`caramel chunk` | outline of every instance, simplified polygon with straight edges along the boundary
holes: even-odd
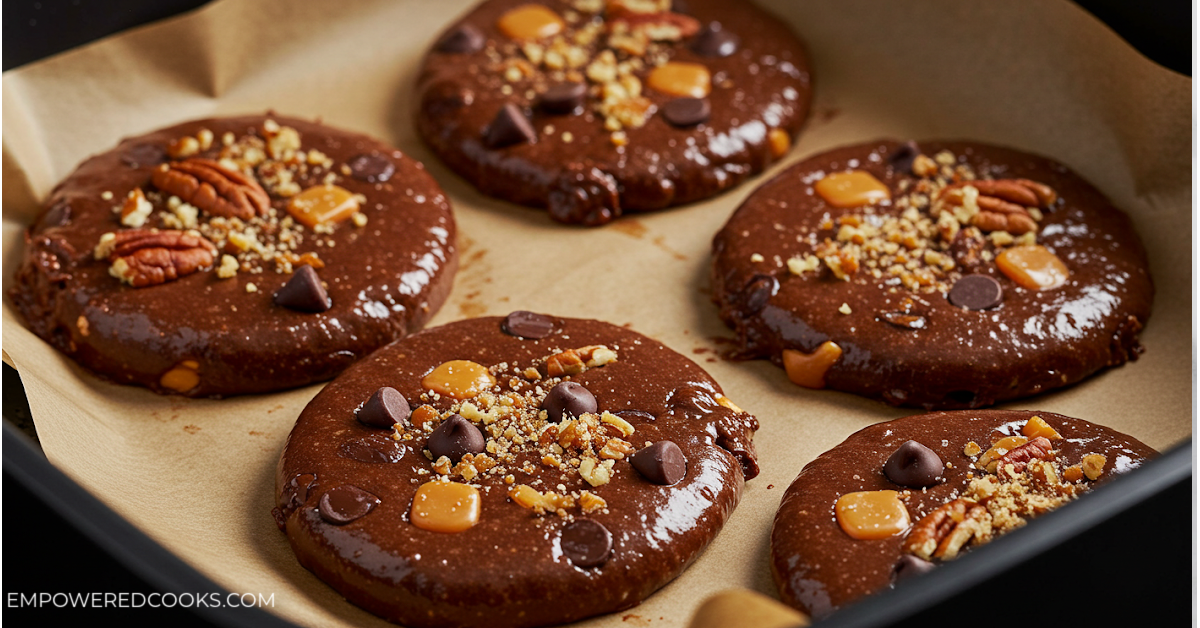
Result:
[[[825,387],[825,375],[830,367],[842,356],[842,349],[835,343],[827,340],[812,353],[808,354],[795,350],[787,349],[783,350],[783,360],[785,369],[789,379],[796,384],[805,387],[819,389]]]
[[[1031,439],[1039,437],[1043,437],[1049,440],[1058,440],[1063,437],[1040,417],[1035,416],[1028,420],[1022,430],[1022,434]]]
[[[497,26],[505,36],[518,41],[543,39],[554,36],[563,30],[565,23],[559,15],[545,6],[537,4],[525,4],[512,9],[506,12],[498,19]]]
[[[1017,284],[1032,290],[1044,290],[1056,288],[1064,284],[1069,276],[1069,270],[1059,258],[1041,245],[1027,245],[1008,248],[996,257],[997,264],[1002,273]]]
[[[299,222],[310,228],[323,223],[334,223],[346,220],[359,211],[359,203],[354,194],[344,188],[334,185],[321,185],[311,187],[290,198],[287,207],[289,214]]]
[[[473,527],[479,520],[481,505],[481,499],[477,488],[463,484],[450,482],[433,481],[426,483],[419,487],[414,497],[411,512],[411,522],[419,528],[435,532],[448,533],[457,533]]]
[[[835,509],[837,520],[842,529],[853,538],[861,540],[881,539],[891,537],[906,531],[911,524],[907,509],[899,499],[899,492],[891,490],[880,490],[849,493],[840,497],[836,502]]]
[[[181,393],[185,393],[199,385],[200,380],[198,372],[199,364],[196,360],[184,360],[160,377],[160,385],[164,387]]]
[[[683,97],[704,98],[711,92],[711,76],[709,70],[701,64],[671,61],[659,66],[650,72],[647,78],[647,86],[659,92],[674,96]]]
[[[787,131],[781,128],[773,128],[768,134],[768,141],[772,156],[777,159],[782,157],[791,149],[791,138]]]
[[[422,387],[456,399],[468,399],[493,386],[496,380],[483,365],[465,360],[453,360],[441,364],[422,379]]]
[[[816,183],[814,187],[816,191],[828,204],[838,208],[849,208],[875,204],[879,202],[890,198],[890,193],[886,185],[881,182],[869,173],[859,170],[829,174]]]

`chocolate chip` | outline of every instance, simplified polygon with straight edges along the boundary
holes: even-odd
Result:
[[[920,149],[915,141],[909,140],[898,146],[888,157],[888,164],[891,165],[895,172],[911,173],[912,165],[916,157],[921,154]]]
[[[485,440],[481,432],[469,421],[460,415],[454,414],[448,418],[431,433],[426,444],[435,461],[442,456],[448,457],[453,463],[457,463],[465,455],[469,453],[474,454],[482,453],[485,448]]]
[[[460,54],[477,52],[483,48],[485,41],[485,36],[479,28],[467,23],[463,23],[443,35],[435,45],[435,51],[451,54]]]
[[[748,314],[755,314],[762,310],[766,305],[771,297],[778,293],[779,283],[775,277],[763,274],[755,274],[741,292],[741,299],[745,304]]]
[[[362,489],[352,485],[342,485],[329,490],[322,495],[318,503],[318,511],[323,520],[333,525],[345,525],[366,515],[381,502],[378,497]]]
[[[888,459],[883,467],[884,474],[894,483],[911,488],[922,488],[931,486],[937,483],[943,471],[943,462],[937,454],[927,447],[913,440],[909,440],[902,444]]]
[[[917,330],[925,328],[927,322],[925,317],[914,314],[902,312],[886,312],[880,316],[885,321],[897,327],[913,330]]]
[[[677,127],[687,127],[696,125],[705,121],[709,118],[711,111],[710,105],[707,99],[690,97],[681,97],[670,100],[662,106],[661,111],[664,118],[669,123]]]
[[[536,138],[536,133],[529,120],[521,109],[512,103],[506,103],[500,110],[486,130],[484,136],[484,142],[490,148],[496,149],[512,145],[532,142]]]
[[[379,464],[393,464],[401,461],[406,450],[404,444],[385,434],[376,434],[363,438],[344,442],[339,446],[337,455],[344,458],[364,463]]]
[[[360,407],[356,411],[356,418],[364,424],[369,426],[389,429],[394,425],[407,419],[411,413],[411,408],[405,397],[396,389],[389,387],[381,387]]]
[[[644,477],[650,482],[661,485],[673,485],[685,477],[686,473],[686,458],[678,446],[673,441],[663,440],[655,443],[635,453],[630,459],[631,465]]]
[[[165,149],[161,146],[154,144],[139,144],[132,147],[121,155],[121,161],[132,168],[138,168],[144,166],[155,166],[167,161],[167,155]]]
[[[724,57],[732,55],[738,48],[741,39],[735,34],[723,29],[722,25],[718,22],[711,22],[700,30],[696,35],[691,45],[692,50],[699,55],[709,57]]]
[[[386,156],[376,153],[370,153],[356,155],[348,160],[347,165],[349,167],[351,176],[357,179],[373,183],[385,182],[391,178],[395,171],[395,166],[391,159]]]
[[[987,275],[973,274],[964,276],[956,282],[947,295],[948,300],[953,305],[970,310],[982,310],[994,307],[1000,304],[1003,298],[1003,290],[998,281]]]
[[[540,108],[548,113],[559,115],[581,113],[587,89],[586,84],[579,82],[562,82],[550,86],[539,96],[538,103]]]
[[[563,527],[560,538],[560,546],[564,554],[575,565],[581,567],[591,567],[601,565],[606,562],[612,549],[612,535],[606,527],[592,519],[579,519]]]
[[[543,315],[527,311],[513,311],[501,323],[501,330],[510,335],[526,339],[542,339],[549,335],[554,329],[554,324],[551,318]]]
[[[893,569],[894,581],[898,582],[933,570],[936,566],[935,564],[910,554],[904,554],[899,559]]]
[[[597,400],[589,390],[576,382],[566,381],[558,384],[551,389],[543,402],[542,406],[547,412],[551,421],[559,422],[568,415],[577,418],[586,413],[595,413],[598,408]]]
[[[301,312],[316,313],[327,311],[332,305],[331,300],[312,266],[304,265],[294,271],[293,275],[288,281],[274,296],[274,304]]]

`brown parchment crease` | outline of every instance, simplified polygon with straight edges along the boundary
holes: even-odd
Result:
[[[801,390],[767,362],[733,363],[712,359],[727,333],[709,300],[707,274],[711,236],[760,180],[705,203],[586,230],[553,224],[544,213],[486,199],[435,161],[413,133],[410,95],[419,57],[443,26],[471,4],[463,0],[339,1],[221,0],[191,14],[138,29],[3,75],[4,287],[8,290],[22,250],[21,230],[39,212],[38,201],[83,158],[114,146],[120,138],[195,117],[276,110],[376,135],[428,164],[451,198],[459,220],[463,263],[454,292],[434,323],[525,308],[628,324],[701,362],[739,405],[758,415],[762,475],[748,485],[742,504],[718,539],[690,570],[642,605],[628,612],[584,622],[589,625],[681,626],[707,594],[736,585],[775,595],[767,568],[768,532],[781,494],[803,465],[862,426],[909,413],[842,393]],[[1191,80],[1150,63],[1092,17],[1066,1],[961,2],[926,0],[904,2],[776,0],[767,4],[807,40],[815,65],[815,112],[785,164],[834,146],[881,136],[971,138],[1051,155],[1083,174],[1132,215],[1149,251],[1158,291],[1153,315],[1142,337],[1148,352],[1137,362],[1102,374],[1073,388],[1005,406],[1047,410],[1107,424],[1161,449],[1191,437]],[[22,375],[44,450],[51,461],[155,539],[231,591],[274,594],[274,612],[304,626],[387,624],[350,605],[297,564],[270,516],[274,465],[296,415],[318,388],[218,401],[173,398],[104,383],[83,372],[24,329],[5,300],[3,350]]]

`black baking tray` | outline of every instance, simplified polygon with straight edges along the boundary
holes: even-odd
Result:
[[[929,574],[844,609],[819,624],[827,627],[930,626],[982,623],[1011,623],[1027,626],[1131,623],[1161,625],[1194,624],[1192,443],[1190,439],[1133,472]],[[151,593],[187,594],[226,601],[230,594],[134,527],[51,465],[33,440],[28,406],[16,370],[3,366],[3,505],[7,510],[4,544],[10,550],[2,562],[8,577],[3,581],[4,617],[15,625],[57,625],[68,621],[104,619],[134,626],[286,627],[295,625],[256,607],[151,608],[145,601]],[[3,68],[7,70],[118,31],[202,6],[203,0],[142,0],[117,3],[45,0],[3,3]],[[1191,75],[1191,4],[1185,0],[1133,3],[1112,0],[1078,1],[1146,56],[1175,71]],[[46,593],[125,593],[129,604],[142,600],[140,608],[57,606],[61,596],[38,608],[23,605],[20,597]],[[163,499],[187,499],[185,490]]]

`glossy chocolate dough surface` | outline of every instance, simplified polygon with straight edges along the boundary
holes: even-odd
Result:
[[[728,410],[712,401],[721,388],[693,362],[658,343],[628,330],[596,321],[556,318],[553,333],[541,340],[521,339],[501,332],[499,318],[479,318],[454,323],[415,334],[381,350],[335,379],[305,409],[291,434],[278,468],[277,483],[287,534],[300,562],[354,603],[392,621],[411,626],[534,626],[561,623],[634,606],[682,572],[714,537],[738,503],[745,478],[758,473],[751,438],[759,423],[752,416]],[[559,540],[564,520],[553,514],[538,516],[507,498],[508,485],[499,477],[486,474],[475,480],[483,501],[478,524],[452,535],[419,529],[408,521],[417,485],[429,480],[430,461],[423,455],[425,436],[406,442],[407,450],[395,464],[357,462],[337,455],[343,442],[392,433],[356,422],[354,410],[383,385],[394,387],[418,407],[423,376],[445,360],[468,359],[488,366],[507,361],[522,368],[558,350],[602,343],[618,352],[617,361],[570,377],[594,393],[600,411],[638,410],[655,418],[621,413],[637,430],[627,439],[640,449],[646,442],[675,441],[687,459],[687,476],[670,487],[647,482],[625,459],[616,461],[612,482],[593,489],[574,472],[568,480],[527,453],[518,457],[533,462],[533,474],[507,464],[518,485],[542,478],[541,490],[551,490],[561,482],[569,492],[589,489],[607,501],[608,511],[581,516],[578,506],[570,509],[576,519],[596,520],[612,533],[613,551],[602,567],[579,568],[564,556]],[[378,496],[382,502],[367,515],[342,527],[326,523],[316,510],[322,493],[347,482]],[[285,507],[297,492],[288,486],[297,474],[315,474],[315,484],[301,496],[302,506]],[[445,410],[450,400],[443,397],[435,406]]]
[[[771,538],[772,572],[784,602],[819,618],[861,597],[893,585],[892,570],[900,556],[905,534],[881,540],[856,540],[847,535],[838,525],[833,507],[840,496],[850,492],[884,490],[903,491],[907,489],[890,481],[881,470],[888,457],[904,442],[913,439],[936,452],[943,462],[954,466],[943,471],[944,481],[923,491],[914,489],[907,503],[910,518],[914,523],[964,490],[972,477],[982,476],[962,450],[972,440],[986,450],[999,437],[1018,434],[1029,417],[1040,416],[1064,438],[1052,442],[1064,466],[1078,464],[1083,455],[1097,453],[1108,458],[1103,473],[1095,483],[1104,483],[1115,474],[1134,469],[1157,452],[1135,439],[1097,424],[1050,413],[1025,411],[976,410],[932,413],[907,417],[874,425],[860,430],[807,465],[786,491],[775,519]]]
[[[714,21],[741,40],[734,54],[727,56],[702,56],[691,49],[695,37],[667,44],[671,61],[704,64],[712,74],[711,115],[701,125],[679,128],[665,121],[661,108],[674,97],[645,87],[648,70],[634,72],[643,84],[642,94],[658,109],[641,128],[624,128],[629,144],[619,148],[612,143],[603,116],[593,111],[600,99],[595,94],[587,98],[582,115],[550,115],[537,106],[537,97],[552,81],[541,74],[508,84],[487,51],[501,51],[501,59],[525,57],[497,27],[498,17],[528,0],[491,0],[483,3],[448,30],[467,23],[480,29],[489,44],[476,53],[458,54],[429,51],[417,82],[417,130],[436,154],[450,167],[488,195],[534,207],[548,207],[554,220],[597,226],[625,213],[651,211],[704,199],[735,186],[774,161],[768,139],[769,129],[779,129],[794,138],[807,115],[811,91],[810,72],[802,44],[781,20],[748,3],[701,0],[675,3],[674,10],[696,19],[702,26]],[[484,141],[484,133],[500,109],[511,102],[531,115],[537,141],[492,149]],[[539,3],[561,14],[571,9],[569,2],[549,0]],[[510,96],[500,92],[506,83],[514,88]],[[574,139],[564,144],[564,131]]]
[[[831,339],[844,353],[825,375],[826,387],[884,400],[890,404],[937,409],[982,407],[1072,384],[1105,367],[1121,364],[1143,351],[1136,335],[1149,317],[1153,291],[1145,253],[1128,217],[1112,206],[1100,192],[1062,165],[1048,159],[1008,149],[965,142],[920,142],[922,153],[931,156],[946,148],[991,178],[1027,178],[1047,184],[1059,192],[1060,203],[1045,213],[1036,242],[1054,252],[1070,270],[1069,281],[1059,288],[1042,291],[1024,289],[1002,274],[993,261],[971,270],[994,278],[1003,287],[1003,301],[996,308],[972,311],[954,306],[939,292],[915,294],[902,287],[889,294],[881,279],[866,278],[866,284],[839,280],[827,269],[797,277],[785,265],[790,257],[814,252],[808,238],[834,238],[837,229],[818,229],[826,214],[833,219],[862,210],[831,208],[811,187],[820,174],[848,170],[851,160],[896,192],[899,181],[915,177],[886,165],[899,143],[890,140],[835,149],[798,163],[762,186],[745,201],[714,239],[713,286],[722,319],[736,331],[745,356],[769,358],[779,365],[784,348],[810,353]],[[743,290],[760,273],[776,278],[779,290],[755,313]],[[907,297],[914,297],[913,313],[925,317],[924,329],[908,329],[885,322],[883,313],[901,311]],[[851,308],[849,316],[838,311],[843,302]],[[751,262],[753,254],[763,255],[765,262]],[[879,207],[879,214],[900,211]]]
[[[270,116],[275,122],[299,130],[303,150],[317,149],[331,158],[340,175],[335,184],[367,198],[360,211],[368,217],[365,227],[342,221],[329,237],[337,246],[300,246],[295,252],[316,251],[325,266],[316,272],[327,288],[333,307],[322,313],[306,313],[274,305],[272,297],[292,275],[269,270],[260,274],[241,272],[231,279],[219,279],[215,270],[198,272],[157,286],[134,288],[110,276],[108,260],[95,260],[92,252],[102,234],[122,228],[112,210],[133,188],[153,189],[150,179],[170,141],[209,128],[217,138],[208,156],[219,150],[223,133],[261,133],[264,116],[193,121],[122,142],[115,150],[89,158],[51,193],[42,216],[29,230],[25,258],[10,296],[31,330],[97,374],[112,381],[146,386],[159,392],[178,392],[163,388],[159,378],[182,360],[199,362],[199,385],[185,393],[190,396],[215,396],[273,391],[328,379],[378,347],[421,327],[447,298],[457,264],[454,221],[448,201],[420,163],[372,138],[301,120]],[[371,182],[340,173],[340,166],[360,154],[377,154],[393,164],[394,172],[385,182]],[[271,205],[284,217],[287,199],[272,196]],[[298,180],[301,189],[320,183],[321,170],[310,180]],[[77,322],[83,317],[87,320],[86,335]],[[257,291],[247,292],[247,284],[254,283]],[[158,226],[153,216],[146,226]]]

